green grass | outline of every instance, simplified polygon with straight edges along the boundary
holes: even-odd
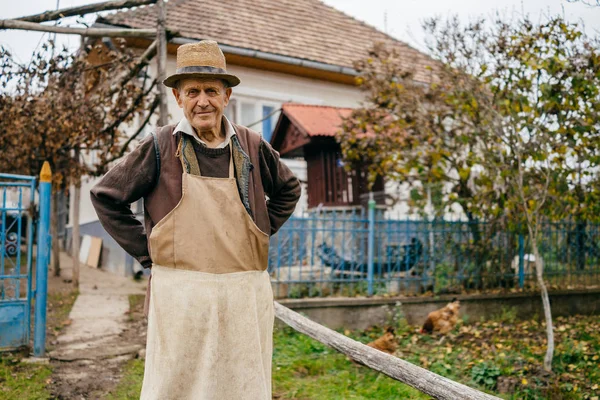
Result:
[[[23,355],[17,352],[11,353],[0,353],[0,398],[7,400],[26,400],[49,399],[50,394],[46,387],[52,371],[49,365],[31,364],[27,364],[20,362]]]
[[[129,321],[133,321],[142,317],[144,308],[145,299],[145,295],[129,295],[128,297],[129,301],[129,305],[128,316]]]
[[[68,318],[69,314],[78,295],[78,291],[73,291],[71,292],[63,292],[49,293],[47,300],[47,347],[47,351],[53,350],[53,346],[48,343],[54,341],[71,322]]]
[[[124,368],[124,374],[122,378],[115,389],[107,396],[107,400],[126,400],[139,398],[141,390],[144,371],[144,360],[139,359],[135,359],[128,362],[128,363]]]
[[[495,319],[466,324],[461,321],[442,344],[438,338],[417,333],[418,327],[407,325],[404,320],[397,321],[398,356],[414,364],[451,379],[506,399],[582,399],[597,400],[600,396],[600,319],[596,316],[577,316],[554,319],[556,348],[553,363],[553,372],[549,374],[543,371],[542,366],[545,349],[545,327],[536,320],[516,321],[514,310],[501,309]],[[274,334],[273,379],[273,397],[280,400],[297,399],[307,400],[364,399],[428,399],[429,397],[405,385],[365,367],[354,364],[336,351],[289,328],[276,328]],[[133,360],[127,365],[124,376],[110,399],[126,399],[139,397],[143,375],[143,360]],[[374,328],[366,331],[344,331],[346,335],[365,343],[377,338],[382,332],[382,328]]]
[[[128,296],[130,308],[131,311],[139,311],[143,310],[144,303],[145,299],[145,295],[143,294],[139,294],[141,295],[130,295]]]
[[[50,382],[50,377],[52,373],[52,369],[50,365],[24,363],[20,361],[30,355],[24,350],[0,353],[0,399],[7,400],[27,400],[50,399],[51,394],[47,387]],[[77,296],[77,292],[65,293],[48,293],[47,336],[47,343],[54,339],[68,322],[68,315]],[[47,350],[51,350],[51,346],[47,345]]]
[[[274,398],[283,399],[332,399],[425,399],[429,398],[416,390],[367,368],[352,363],[343,355],[316,341],[294,331],[290,328],[275,329],[274,335],[273,386]]]
[[[135,359],[128,362],[124,367],[123,372],[123,376],[117,385],[107,397],[107,400],[126,400],[139,398],[142,385],[144,370],[144,360],[140,359]],[[145,295],[128,295],[129,305],[128,317],[131,322],[139,318],[142,318],[144,305]]]

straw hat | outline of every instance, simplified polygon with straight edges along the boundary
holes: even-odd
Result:
[[[240,84],[240,79],[234,75],[228,74],[226,70],[226,63],[225,58],[216,41],[203,40],[197,43],[185,44],[180,46],[177,51],[177,56],[176,73],[164,79],[163,84],[168,87],[174,88],[180,79],[189,78],[211,78],[226,80],[231,88]]]

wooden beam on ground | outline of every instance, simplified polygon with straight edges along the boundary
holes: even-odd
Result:
[[[164,126],[168,124],[168,116],[167,93],[166,87],[162,83],[166,76],[167,52],[166,16],[166,6],[163,0],[158,0],[157,5],[158,10],[157,27],[157,74],[159,98],[159,113],[158,126]]]
[[[0,29],[11,29],[37,31],[65,34],[71,34],[90,37],[150,37],[156,35],[156,30],[152,29],[122,29],[118,28],[114,29],[100,28],[74,28],[46,25],[42,25],[37,23],[13,20],[0,20]]]
[[[17,18],[17,20],[38,23],[48,21],[52,21],[66,17],[82,15],[103,11],[119,9],[129,8],[156,3],[157,0],[120,0],[116,1],[109,1],[81,6],[75,7],[65,8],[53,11],[47,11],[43,13]]]
[[[467,400],[499,400],[499,398],[474,389],[441,376],[403,360],[367,346],[319,324],[293,311],[275,301],[275,316],[295,330],[335,349],[370,368],[378,371],[394,379],[402,382],[436,399],[451,400],[463,399]]]

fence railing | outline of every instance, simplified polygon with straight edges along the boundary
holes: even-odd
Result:
[[[531,289],[535,287],[535,267],[530,248],[530,239],[526,234],[501,228],[496,225],[482,222],[470,223],[465,221],[389,219],[379,210],[368,211],[359,209],[307,213],[300,217],[292,217],[271,240],[269,267],[276,296],[293,298],[338,295],[406,294],[413,295],[430,291],[437,294],[464,293],[488,290]],[[585,222],[566,221],[543,224],[540,252],[545,264],[545,277],[550,287],[563,288],[586,287],[600,284],[600,225]]]

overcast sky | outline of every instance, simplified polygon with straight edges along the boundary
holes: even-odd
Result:
[[[526,14],[533,18],[538,18],[543,15],[562,15],[569,21],[585,23],[587,35],[600,36],[600,7],[590,7],[580,3],[570,3],[564,0],[397,0],[322,0],[327,4],[340,10],[420,49],[424,49],[423,37],[421,23],[424,19],[436,16],[446,16],[456,14],[464,21],[480,16],[492,16],[497,11],[508,17]],[[22,63],[28,61],[41,40],[43,34],[21,31],[0,31],[0,45],[10,48]],[[9,18],[37,13],[56,8],[57,0],[0,0],[0,18]],[[97,2],[100,0],[58,0],[61,8]],[[59,35],[58,41],[74,48],[79,45],[79,37]]]

